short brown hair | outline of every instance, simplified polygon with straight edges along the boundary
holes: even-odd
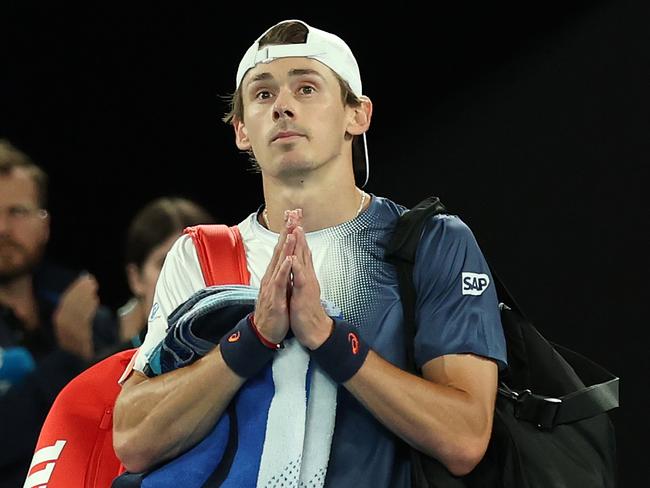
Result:
[[[207,210],[194,201],[180,197],[160,197],[150,202],[137,212],[130,224],[127,232],[125,253],[126,263],[131,263],[141,267],[154,248],[161,244],[173,235],[180,234],[185,227],[201,224],[211,224],[216,221]]]
[[[0,139],[0,175],[7,176],[15,169],[19,168],[25,170],[36,184],[38,204],[41,208],[46,208],[47,202],[48,176],[42,169],[33,162],[29,156],[17,148],[6,139]]]

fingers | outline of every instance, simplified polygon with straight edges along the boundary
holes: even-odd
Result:
[[[304,230],[301,226],[295,233],[296,237],[296,255],[300,260],[303,264],[307,264],[308,261],[311,262],[311,252],[307,242]]]
[[[60,303],[60,307],[68,307],[72,305],[76,308],[86,310],[95,308],[99,305],[98,288],[98,284],[93,275],[85,274],[76,279],[65,291]]]
[[[274,281],[280,293],[286,293],[286,289],[289,278],[291,273],[292,267],[292,260],[291,256],[286,256],[281,263],[278,269],[278,272]]]
[[[65,293],[81,295],[93,293],[96,293],[98,289],[98,284],[94,276],[90,274],[85,273],[76,278],[68,287],[65,292]]]
[[[272,342],[277,343],[283,340],[289,328],[289,305],[287,297],[287,285],[291,271],[291,257],[285,256],[278,264],[272,279],[269,279],[260,289],[258,300],[256,301],[254,318],[257,329],[263,336]]]
[[[305,274],[305,267],[297,257],[298,256],[291,256],[291,271],[293,275],[293,286],[299,288],[305,285],[307,280]]]
[[[296,259],[294,262],[296,265],[294,271],[294,281],[295,279],[295,272],[298,270],[306,276],[305,274],[315,276],[312,257],[312,253],[307,242],[305,233],[303,227],[297,227],[293,233],[296,241],[294,253]]]
[[[87,307],[99,302],[98,291],[98,284],[95,278],[91,275],[82,275],[75,280],[65,291],[62,297],[60,304],[65,306],[72,305],[77,308],[83,307]]]
[[[292,234],[297,225],[300,225],[302,221],[302,209],[297,209],[295,210],[287,210],[284,214],[284,221],[285,225],[283,226],[266,272],[264,278],[269,279],[277,272],[279,265],[284,257],[293,253],[293,249],[286,249],[287,236]]]
[[[88,359],[93,355],[92,321],[99,305],[98,288],[97,282],[92,275],[86,274],[76,279],[66,290],[53,315],[53,325],[58,344],[63,349],[78,356]]]
[[[282,268],[289,257],[293,255],[295,250],[296,240],[295,236],[292,234],[288,234],[286,237],[281,256],[282,256],[282,260],[280,260],[273,271],[273,273],[271,276],[271,280],[274,281],[278,280],[280,274],[283,274]],[[291,262],[289,258],[289,269]]]
[[[278,239],[278,241],[275,247],[270,261],[265,274],[265,278],[272,276],[275,272],[282,255],[282,251],[285,245],[286,241],[287,234],[289,233],[288,226],[284,225]]]

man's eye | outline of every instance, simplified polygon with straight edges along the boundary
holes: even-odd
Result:
[[[29,215],[30,211],[28,208],[21,206],[13,206],[15,207],[10,207],[8,210],[9,215],[13,217],[20,218],[25,217]]]
[[[268,91],[260,91],[256,93],[255,98],[258,99],[263,99],[261,100],[267,99],[271,97],[271,93]]]
[[[310,95],[314,93],[314,87],[310,86],[304,86],[300,88],[301,93],[305,95]]]

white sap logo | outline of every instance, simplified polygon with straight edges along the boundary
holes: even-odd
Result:
[[[487,274],[483,274],[467,272],[462,272],[462,295],[470,295],[479,296],[487,289],[490,283],[490,280]]]
[[[54,445],[44,447],[40,449],[34,454],[29,471],[37,465],[43,463],[47,463],[45,467],[30,474],[25,481],[23,488],[29,488],[47,486],[57,461],[66,443],[66,440],[57,440]]]

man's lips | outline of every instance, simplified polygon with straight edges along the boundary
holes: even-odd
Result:
[[[301,137],[304,135],[300,133],[293,131],[281,131],[274,135],[271,141],[272,142],[274,142],[278,140],[284,140],[296,137]]]
[[[16,243],[10,240],[0,240],[0,251],[11,250],[23,250],[23,247]]]

